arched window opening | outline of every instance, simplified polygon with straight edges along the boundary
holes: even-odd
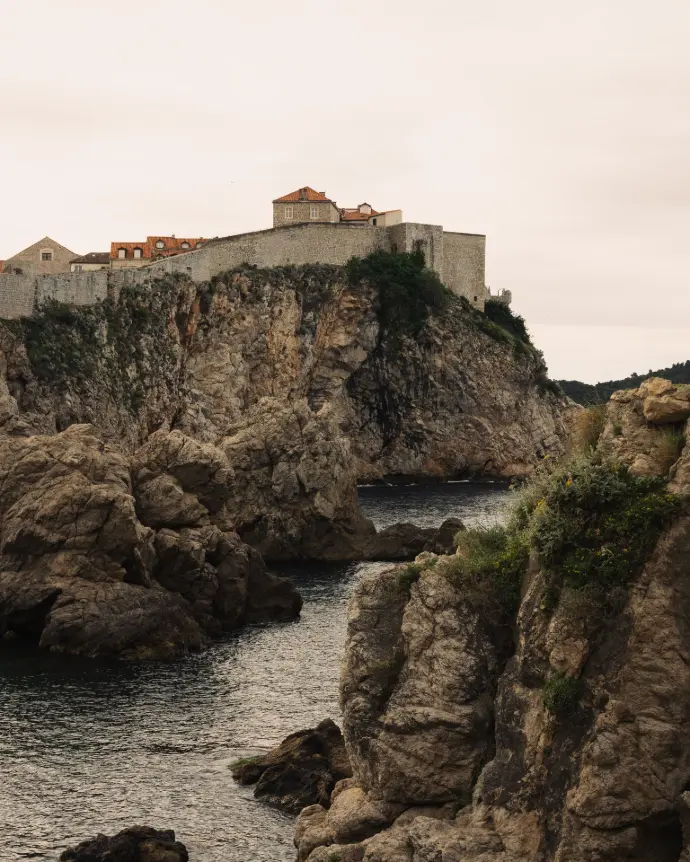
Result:
[[[186,241],[181,243],[181,248],[184,249],[188,249],[190,248],[190,244]]]
[[[127,256],[127,250],[124,248],[119,248],[118,251],[118,259],[125,259]]]
[[[156,248],[159,249],[163,249],[165,248],[165,244],[163,240],[158,240],[156,243]]]
[[[137,247],[138,248],[134,248],[133,253],[133,257],[137,259],[142,258],[143,254],[143,250],[142,249]]]

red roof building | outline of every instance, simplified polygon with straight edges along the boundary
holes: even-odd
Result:
[[[334,200],[330,199],[325,192],[320,192],[306,186],[273,200],[273,226],[278,227],[308,223],[348,223],[354,226],[387,226],[402,223],[402,214],[400,210],[377,211],[365,202],[354,208],[339,208]]]
[[[203,238],[180,238],[173,236],[148,236],[144,242],[111,242],[110,259],[110,266],[114,268],[122,267],[141,266],[156,260],[198,249],[208,241]]]

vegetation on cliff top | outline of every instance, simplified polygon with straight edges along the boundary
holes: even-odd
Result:
[[[23,339],[32,368],[38,380],[59,391],[73,390],[87,397],[96,388],[105,389],[116,403],[136,413],[145,398],[144,385],[154,369],[166,374],[174,368],[177,334],[170,331],[177,307],[177,291],[166,282],[166,290],[153,290],[150,285],[135,285],[124,288],[117,300],[110,298],[90,306],[74,306],[52,301],[46,302],[34,316],[4,324]]]
[[[666,491],[664,478],[636,476],[624,465],[608,460],[594,451],[555,471],[544,480],[535,482],[522,497],[513,515],[513,529],[528,531],[538,555],[542,570],[548,573],[553,589],[560,590],[564,585],[573,590],[585,590],[601,605],[608,605],[616,589],[626,586],[640,571],[662,532],[680,511],[680,499]]]
[[[438,313],[444,309],[452,298],[452,294],[439,278],[436,272],[426,267],[424,256],[421,252],[395,254],[383,251],[376,251],[364,258],[353,257],[346,266],[348,280],[353,285],[366,281],[377,289],[377,313],[381,330],[382,338],[394,338],[404,335],[417,336],[424,327],[430,314]]]
[[[678,363],[666,368],[649,372],[643,375],[633,374],[627,378],[599,383],[594,385],[572,380],[562,380],[558,381],[564,393],[577,402],[586,406],[589,405],[606,403],[614,392],[619,390],[637,388],[647,379],[651,377],[660,377],[668,380],[675,384],[690,383],[690,360],[682,363]]]

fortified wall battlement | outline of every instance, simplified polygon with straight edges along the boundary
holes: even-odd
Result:
[[[441,226],[415,223],[404,223],[387,227],[364,227],[347,223],[331,224],[316,224],[302,223],[213,240],[200,249],[163,260],[149,266],[147,271],[184,272],[197,281],[209,280],[214,275],[245,263],[265,268],[277,266],[310,264],[317,263],[343,265],[353,256],[364,257],[377,250],[404,252],[423,251],[427,263],[454,293],[464,296],[475,306],[482,309],[489,295],[485,285],[485,235],[445,232]]]
[[[67,304],[85,306],[104,300],[109,296],[117,296],[124,286],[141,281],[146,269],[138,270],[103,270],[52,275],[32,275],[0,273],[0,319],[11,319],[30,316],[46,301],[53,300]]]
[[[0,318],[10,319],[30,315],[48,299],[76,305],[89,305],[118,293],[125,285],[147,281],[152,277],[168,273],[181,273],[198,282],[208,281],[215,275],[245,264],[266,268],[289,265],[322,264],[345,265],[352,256],[364,257],[376,250],[407,252],[418,250],[424,253],[426,262],[453,292],[466,298],[475,307],[482,309],[490,295],[485,285],[485,237],[481,235],[445,232],[441,226],[412,223],[404,223],[387,227],[364,227],[350,224],[304,223],[231,236],[211,241],[199,249],[167,258],[139,268],[104,270],[40,276],[0,273]],[[502,299],[509,302],[511,296],[507,293]]]

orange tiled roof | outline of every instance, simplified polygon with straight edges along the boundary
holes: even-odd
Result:
[[[373,209],[372,209],[370,213],[364,213],[357,210],[344,210],[342,213],[342,221],[360,220],[365,221],[374,216],[380,215],[381,213]]]
[[[119,259],[118,250],[123,248],[127,251],[126,258],[133,257],[134,248],[142,249],[141,259],[151,259],[155,257],[164,257],[183,252],[191,251],[208,241],[203,238],[167,237],[162,236],[148,236],[145,242],[129,242],[111,243],[110,259]],[[164,247],[160,249],[156,248],[156,244],[159,240],[164,243]]]
[[[302,187],[302,188],[274,200],[273,203],[294,203],[302,201],[313,202],[332,202],[324,193],[316,191],[310,187]]]

